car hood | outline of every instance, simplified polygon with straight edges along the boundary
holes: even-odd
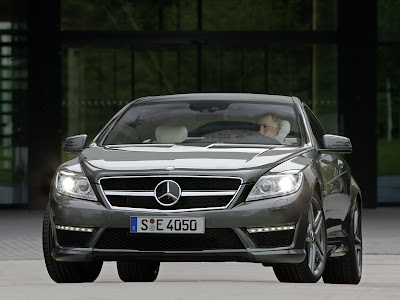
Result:
[[[81,160],[89,169],[101,171],[129,171],[133,172],[142,171],[169,171],[173,170],[178,171],[229,171],[271,168],[279,163],[284,161],[305,150],[305,148],[281,147],[259,147],[218,144],[219,145],[197,146],[175,145],[149,145],[92,147],[85,149],[80,156]]]

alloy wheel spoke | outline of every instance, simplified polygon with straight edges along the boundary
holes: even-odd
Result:
[[[322,219],[322,215],[321,211],[318,211],[317,215],[314,220],[314,230],[317,234],[318,230],[317,229],[318,227],[319,226],[320,226]]]
[[[310,224],[313,228],[314,226],[314,220],[315,222],[314,215],[313,205],[311,202],[310,207],[309,218]]]
[[[358,207],[357,205],[354,214],[354,236],[355,240],[356,248],[359,247],[360,249],[362,244],[361,229],[361,221],[359,213]]]
[[[354,244],[356,254],[356,258],[358,270],[359,273],[361,273],[362,265],[362,246],[361,225],[361,217],[359,209],[357,202],[356,205],[354,213],[354,220],[353,218],[354,226],[353,224],[354,228],[353,227],[354,233]]]
[[[307,229],[306,240],[306,242],[311,243],[312,243],[312,236],[311,238],[312,227],[310,223]]]
[[[358,207],[356,207],[356,209],[354,213],[354,233],[357,237],[358,234],[359,228],[359,218]]]
[[[323,252],[324,254],[324,250],[322,246],[320,241],[317,239],[316,238],[316,243],[315,243],[317,247],[318,250],[321,254],[321,256]]]
[[[308,264],[311,271],[314,272],[315,262],[315,254],[316,250],[315,249],[315,245],[313,243],[310,245],[309,258],[309,262]]]
[[[320,248],[318,245],[319,244],[315,244],[318,246],[316,248],[315,246],[317,256],[320,262],[323,262],[324,258],[324,257]]]
[[[314,232],[317,235],[321,234],[320,233],[322,223],[323,219],[322,221],[322,215],[320,211],[319,214],[320,217],[319,217],[315,227]]]
[[[306,236],[308,255],[308,266],[310,270],[314,275],[318,275],[324,263],[325,255],[325,247],[323,241],[325,239],[324,226],[323,213],[318,202],[317,198],[313,198],[310,204],[308,220],[309,218],[309,225],[307,231],[307,238]]]

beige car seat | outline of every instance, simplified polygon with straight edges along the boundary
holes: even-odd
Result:
[[[184,126],[177,126],[161,125],[156,128],[155,133],[157,143],[180,143],[184,141],[188,136],[188,131],[186,127]]]
[[[286,136],[289,134],[290,130],[290,123],[286,120],[282,120],[281,127],[275,139],[281,143],[282,144],[284,144]]]

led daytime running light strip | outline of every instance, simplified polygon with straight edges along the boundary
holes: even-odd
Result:
[[[90,233],[94,231],[94,228],[90,228],[78,227],[68,226],[56,225],[56,229],[61,230],[81,232],[90,232]]]
[[[246,230],[250,233],[268,232],[277,231],[293,230],[295,229],[295,225],[292,225],[288,226],[281,226],[275,227],[257,228],[249,228]]]

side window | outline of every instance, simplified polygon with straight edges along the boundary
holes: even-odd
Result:
[[[309,120],[312,131],[317,141],[319,147],[322,147],[323,143],[323,136],[325,133],[324,129],[322,127],[317,119],[311,110],[306,106],[305,107],[305,111]]]

